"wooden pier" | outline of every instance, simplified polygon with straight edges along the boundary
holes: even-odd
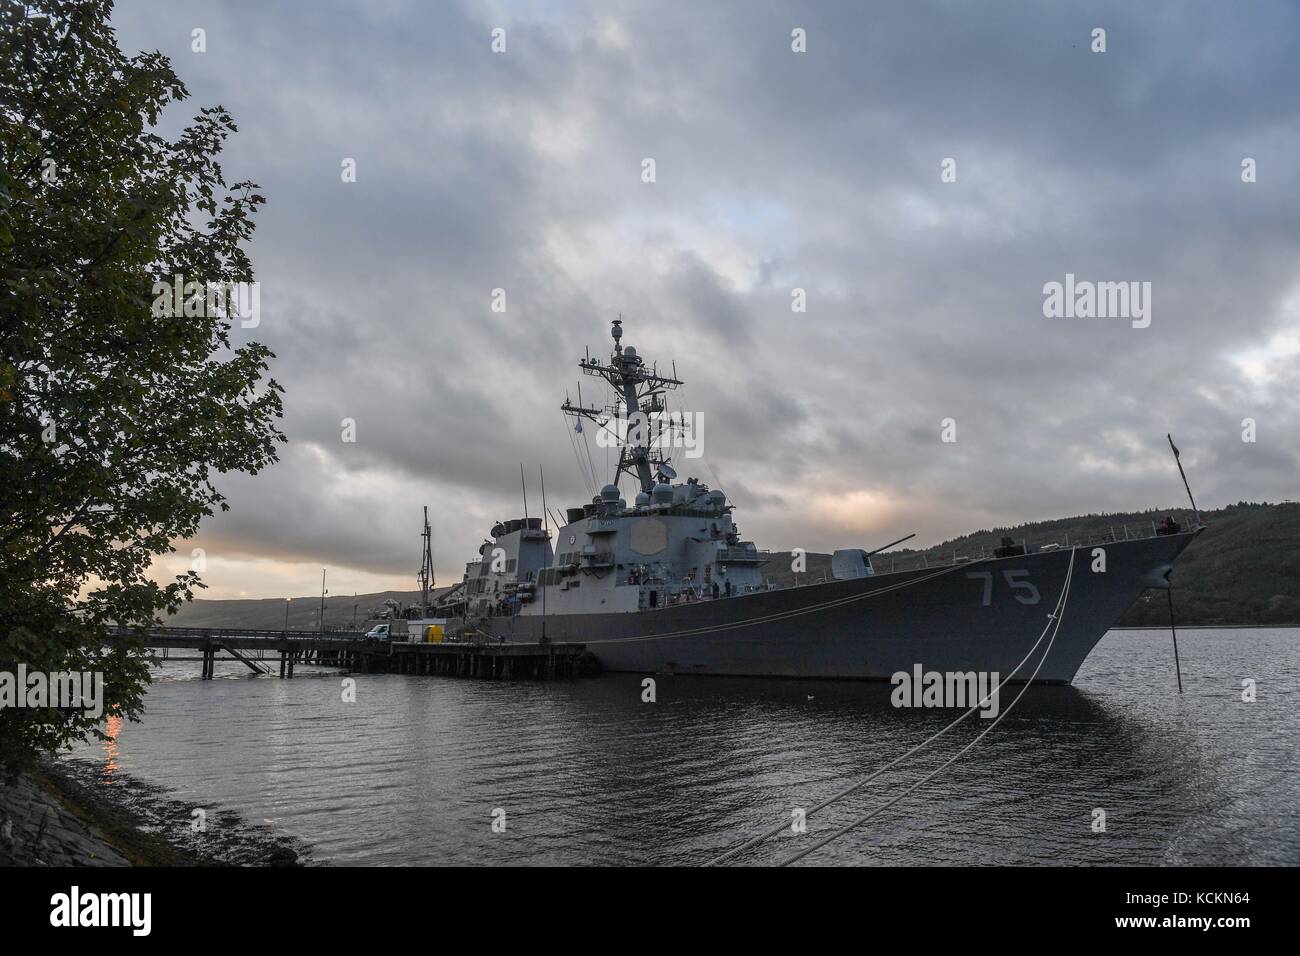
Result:
[[[203,679],[212,679],[217,660],[239,661],[255,673],[268,674],[273,669],[268,662],[278,660],[280,678],[292,679],[296,663],[335,667],[354,672],[452,676],[485,679],[561,679],[591,675],[599,670],[595,659],[582,644],[564,643],[461,642],[415,643],[366,640],[362,634],[196,628],[152,628],[145,636],[146,647],[162,652],[156,659],[201,661]],[[173,650],[198,650],[199,657],[173,657]]]
[[[492,679],[548,679],[578,677],[597,672],[595,659],[582,644],[564,643],[393,643],[389,646],[396,673],[431,674]]]

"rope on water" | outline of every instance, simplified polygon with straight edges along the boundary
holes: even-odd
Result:
[[[1039,659],[1033,673],[1011,703],[999,713],[992,723],[951,757],[902,793],[814,843],[810,846],[800,850],[781,862],[779,866],[787,866],[807,856],[841,836],[855,829],[875,816],[897,803],[932,779],[971,749],[1000,723],[1003,718],[1011,711],[1027,691],[1040,670],[1043,663],[1050,652],[1060,628],[1072,578],[1075,551],[1072,549],[1070,562],[1056,616],[1056,625],[1043,656]]]
[[[867,776],[810,808],[805,814],[806,818],[857,791],[943,736],[986,704],[993,693],[999,692],[1026,663],[1034,653],[1056,621],[1058,631],[1073,568],[1075,552],[1072,548],[1070,562],[1060,596],[1053,613],[1048,615],[1048,622],[1033,645],[1012,671],[1003,679],[992,692],[940,730]],[[727,861],[786,830],[789,825],[788,821],[777,825],[740,845],[708,861],[704,866],[713,866]],[[1043,660],[1048,655],[1044,651]],[[1055,631],[1051,640],[1055,640]]]

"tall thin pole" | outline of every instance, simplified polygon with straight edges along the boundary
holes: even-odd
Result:
[[[542,499],[543,505],[544,526],[549,536],[549,525],[550,517],[547,509],[544,485],[544,476],[542,468],[539,463],[539,479],[541,486]]]
[[[521,479],[521,486],[523,493],[523,502],[526,522],[528,518],[528,512],[526,492],[526,485],[524,475],[524,470],[522,462],[520,463]]]
[[[324,625],[325,601],[325,595],[327,594],[326,583],[326,569],[322,568],[322,585],[321,600],[319,620],[319,633],[323,635]]]
[[[429,592],[433,577],[431,546],[431,529],[428,519],[427,506],[424,506],[424,519],[422,535],[423,542],[422,565],[420,574],[418,579],[421,585],[422,597],[422,605],[421,612],[422,616],[427,614],[429,599]]]
[[[1178,449],[1174,444],[1172,440],[1171,434],[1167,433],[1167,437],[1186,490],[1196,518],[1197,525],[1200,526],[1201,522],[1199,516],[1199,511],[1196,505],[1187,480],[1180,458],[1180,453]]]
[[[547,588],[542,581],[543,574],[549,567],[549,562],[544,562],[542,571],[538,576],[538,585],[542,590],[542,600],[541,643],[547,643],[546,630],[546,610]],[[543,470],[539,463],[539,477],[541,488],[544,516],[546,516],[546,546],[549,546],[550,537],[549,526],[549,513],[547,509]]]
[[[1178,650],[1174,611],[1174,607],[1172,599],[1172,586],[1166,589],[1170,619],[1170,623],[1175,659],[1178,688],[1180,695],[1183,691],[1181,680],[1181,674]]]
[[[286,597],[285,608],[285,621],[284,630],[287,632],[289,625],[289,607],[291,599]]]

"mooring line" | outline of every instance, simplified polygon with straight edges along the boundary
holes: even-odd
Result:
[[[971,749],[1000,723],[1003,718],[1013,709],[1029,688],[1050,652],[1063,620],[1063,614],[1073,572],[1075,552],[1072,548],[1071,561],[1064,585],[1055,627],[1047,647],[1029,679],[1008,707],[1002,710],[992,723],[956,753],[902,793],[843,827],[822,838],[810,846],[798,851],[778,865],[784,867],[800,860],[836,839],[853,830],[897,803],[932,779]]]
[[[1058,630],[1073,569],[1076,551],[1072,548],[1070,562],[1060,596],[1053,613],[1048,616],[1048,622],[1039,636],[1016,667],[1001,680],[995,689],[943,728],[859,781],[815,805],[805,813],[805,818],[846,797],[879,777],[900,763],[940,738],[985,705],[994,693],[998,693],[1029,660],[1055,622]],[[732,849],[706,862],[705,867],[718,865],[785,831],[790,823],[783,822]]]

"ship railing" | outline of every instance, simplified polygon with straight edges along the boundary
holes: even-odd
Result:
[[[1128,541],[1149,539],[1158,536],[1157,519],[1153,517],[1142,522],[1114,523],[1103,532],[1095,532],[1082,536],[1065,533],[1054,535],[1049,532],[1041,532],[1032,539],[1013,538],[1013,545],[1025,547],[1029,553],[1068,549],[1072,547],[1087,548]],[[920,552],[892,557],[887,554],[872,557],[872,565],[877,574],[940,568],[994,558],[994,549],[982,548],[964,552]],[[1196,526],[1195,514],[1187,510],[1161,511],[1161,517],[1167,514],[1177,522],[1183,532],[1193,530]],[[810,577],[801,583],[816,583],[817,578]]]
[[[715,561],[719,563],[749,563],[760,564],[770,561],[771,554],[770,550],[754,550],[738,547],[719,548]]]

